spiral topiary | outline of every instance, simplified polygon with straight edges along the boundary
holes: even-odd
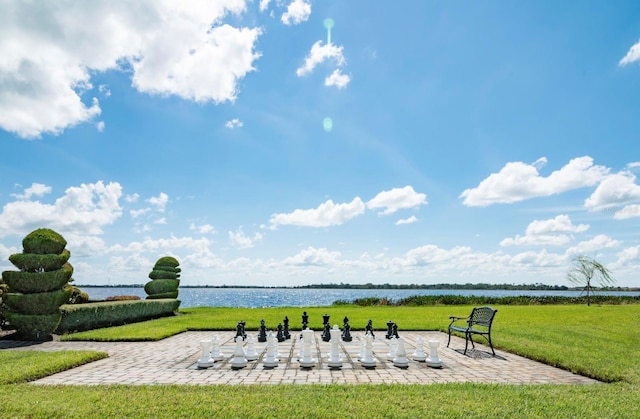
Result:
[[[147,299],[171,298],[174,299],[178,296],[179,279],[181,270],[179,267],[179,262],[175,258],[168,256],[159,258],[149,274],[150,281],[146,283],[144,288],[146,293],[148,294]]]
[[[69,251],[65,249],[67,242],[61,235],[51,229],[37,229],[23,239],[23,253],[10,255],[9,260],[21,271],[2,271],[2,279],[7,287],[2,299],[7,308],[5,315],[9,325],[16,329],[18,337],[27,340],[46,340],[50,339],[61,318],[60,306],[68,301],[72,293],[72,287],[67,284],[72,280],[73,268],[68,262],[70,255]]]

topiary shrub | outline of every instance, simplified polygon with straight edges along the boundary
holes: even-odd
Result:
[[[18,337],[25,340],[48,340],[59,323],[61,316],[60,305],[67,303],[73,294],[73,288],[67,285],[72,280],[73,268],[68,262],[70,254],[65,248],[67,242],[61,235],[51,229],[38,229],[27,235],[23,240],[23,253],[11,255],[8,259],[21,271],[2,271],[2,278],[8,287],[3,297],[3,304],[6,304],[5,316],[10,326],[16,329]]]
[[[110,296],[104,299],[108,302],[111,301],[131,301],[140,300],[140,297],[135,295],[119,295],[117,296]]]
[[[170,298],[177,298],[178,294],[179,280],[181,270],[179,267],[179,262],[174,257],[166,256],[158,259],[149,275],[150,280],[144,287],[146,293],[148,294],[147,299]]]
[[[90,300],[89,295],[78,288],[73,286],[71,287],[72,291],[71,294],[66,304],[85,304],[89,302]]]

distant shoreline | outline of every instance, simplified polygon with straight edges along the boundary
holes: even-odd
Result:
[[[316,284],[300,286],[278,286],[238,285],[181,285],[180,288],[244,289],[352,289],[365,290],[369,289],[392,290],[400,290],[404,289],[411,290],[511,290],[534,291],[579,291],[584,289],[580,287],[555,286],[540,284],[523,284],[519,285],[509,284],[426,284],[422,285],[416,284],[401,284],[397,285],[389,284],[344,284]],[[87,285],[74,285],[74,286],[85,288],[143,288],[145,284]],[[592,288],[592,291],[610,291],[625,292],[623,291],[635,292],[640,291],[640,287],[607,287],[605,288]]]

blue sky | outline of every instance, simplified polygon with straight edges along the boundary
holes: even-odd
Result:
[[[173,255],[181,261],[184,285],[300,285],[314,283],[537,283],[565,285],[570,260],[577,255],[595,256],[608,266],[620,286],[636,286],[640,262],[640,157],[638,141],[640,119],[640,11],[636,2],[558,1],[409,1],[400,3],[328,0],[181,1],[63,1],[38,3],[3,0],[0,21],[0,227],[0,269],[12,269],[7,256],[20,251],[22,237],[37,227],[51,227],[67,238],[76,284],[142,284],[158,256]]]

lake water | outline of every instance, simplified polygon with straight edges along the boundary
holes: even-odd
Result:
[[[579,296],[584,293],[580,291],[527,291],[495,290],[404,290],[382,289],[361,290],[347,289],[294,289],[272,288],[180,288],[178,299],[182,301],[181,308],[205,306],[212,307],[241,307],[256,308],[289,306],[293,307],[312,306],[327,306],[338,300],[353,300],[357,298],[376,297],[394,300],[416,295],[436,295],[491,296],[495,297],[524,295],[533,296],[553,295],[558,296]],[[80,287],[84,292],[88,293],[91,299],[103,299],[110,296],[121,295],[136,295],[144,299],[146,294],[143,288],[121,287]],[[596,295],[624,295],[635,296],[640,295],[640,291],[632,292],[597,292]]]

